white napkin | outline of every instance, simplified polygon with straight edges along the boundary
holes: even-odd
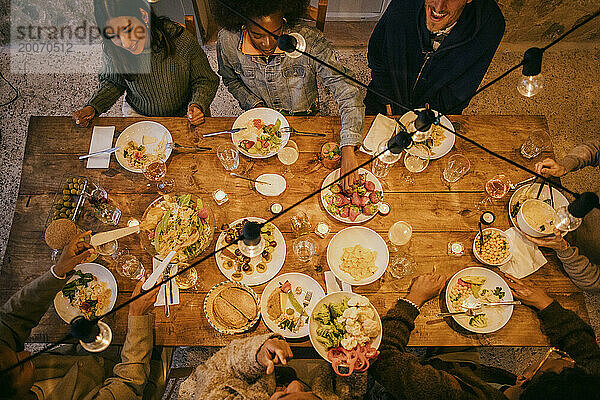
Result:
[[[170,281],[173,284],[169,286],[173,288],[173,302],[170,301],[170,295],[168,289],[169,283],[161,285],[157,298],[154,304],[156,306],[165,306],[165,291],[167,288],[167,300],[170,304],[168,305],[179,304],[180,301],[179,290],[177,283],[174,279]],[[177,266],[173,264],[170,264],[171,268],[171,275],[176,274]],[[160,264],[159,260],[153,257],[153,270]]]
[[[112,143],[115,130],[115,126],[94,126],[88,154],[108,149],[112,147]],[[87,164],[86,168],[109,168],[110,158],[110,154],[103,154],[87,158]]]
[[[352,293],[352,286],[345,282],[340,281],[333,273],[332,271],[326,271],[324,274],[325,278],[327,294],[331,294],[331,293],[343,291],[344,292],[348,292]]]
[[[511,228],[505,231],[505,232],[511,244],[512,256],[511,260],[498,268],[503,272],[510,274],[519,279],[523,278],[533,273],[546,263],[547,261],[537,246],[528,240],[515,228]]]
[[[390,139],[393,134],[395,128],[399,126],[397,122],[393,119],[380,114],[378,114],[375,118],[368,132],[363,141],[363,145],[360,147],[360,151],[372,155],[376,152],[379,145],[382,141]]]

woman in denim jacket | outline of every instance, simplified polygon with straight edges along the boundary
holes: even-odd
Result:
[[[256,24],[249,23],[214,1],[214,13],[218,23],[225,28],[219,32],[217,44],[218,71],[228,89],[244,110],[259,107],[269,107],[290,115],[315,115],[318,111],[317,75],[321,77],[324,84],[331,92],[339,107],[342,123],[340,146],[342,150],[341,172],[344,174],[357,166],[354,149],[361,144],[364,119],[364,106],[359,88],[341,75],[305,56],[294,58],[287,57],[277,46],[277,41],[261,27],[276,35],[297,32],[305,38],[307,52],[343,71],[350,72],[339,60],[333,47],[319,31],[298,21],[306,13],[308,0],[272,0],[256,2],[248,2],[244,0],[228,0],[229,5],[243,15],[253,20]],[[355,173],[344,180],[345,188],[357,177]]]

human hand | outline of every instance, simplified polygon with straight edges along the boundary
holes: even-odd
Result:
[[[204,123],[205,121],[205,116],[201,108],[201,107],[196,104],[191,104],[188,108],[187,117],[189,121],[192,125],[199,125]]]
[[[567,232],[562,232],[555,228],[553,236],[544,237],[540,238],[534,237],[524,234],[526,238],[536,245],[553,249],[557,251],[566,250],[569,246],[568,242],[564,239],[563,235]]]
[[[446,276],[434,273],[429,273],[413,278],[408,294],[405,298],[420,307],[429,300],[440,294],[445,285],[447,278]]]
[[[552,303],[553,299],[547,295],[543,289],[531,286],[509,274],[503,274],[507,278],[507,282],[515,297],[520,300],[525,304],[533,307],[542,310]]]
[[[341,161],[340,176],[342,176],[348,172],[354,169],[358,166],[353,146],[345,146],[341,148]],[[342,183],[343,189],[345,192],[349,192],[354,182],[358,180],[358,171],[354,171],[353,173],[343,178]]]
[[[87,127],[90,122],[94,117],[96,113],[95,109],[91,106],[88,106],[76,111],[71,115],[75,123],[83,127]]]
[[[283,340],[276,338],[270,338],[263,344],[257,353],[256,358],[257,362],[262,366],[266,368],[266,373],[269,374],[273,373],[276,365],[286,365],[288,360],[292,358],[293,356],[291,349],[288,343]]]
[[[544,176],[549,176],[560,177],[568,173],[565,167],[557,163],[554,159],[547,158],[542,161],[535,164],[535,171],[540,174]]]
[[[85,242],[81,241],[82,238],[92,233],[88,230],[87,232],[83,232],[78,235],[68,244],[64,247],[58,261],[54,267],[54,272],[59,276],[63,276],[74,269],[75,266],[80,264],[86,260],[89,257],[96,253],[95,249],[92,246]]]
[[[150,290],[142,296],[129,304],[129,316],[141,316],[147,314],[151,311],[154,304],[159,291],[160,285],[155,285],[156,286],[154,289]],[[132,298],[141,293],[144,281],[139,281],[136,285],[132,294]]]

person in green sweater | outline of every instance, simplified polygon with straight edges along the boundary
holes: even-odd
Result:
[[[165,17],[157,17],[145,0],[94,0],[95,19],[103,40],[103,66],[99,76],[99,87],[84,107],[73,113],[73,118],[78,125],[87,126],[94,117],[107,111],[122,95],[126,93],[123,109],[124,116],[186,116],[193,125],[204,123],[204,117],[210,115],[210,105],[214,98],[220,79],[210,67],[207,57],[195,37],[181,26]]]
[[[394,307],[382,318],[383,328],[383,338],[379,349],[381,353],[369,371],[382,386],[397,399],[545,399],[600,399],[600,350],[592,328],[573,312],[565,309],[543,291],[509,275],[505,275],[515,297],[536,310],[544,332],[548,337],[551,345],[558,348],[559,357],[549,358],[539,367],[535,364],[519,377],[504,370],[479,364],[476,357],[465,357],[465,352],[440,354],[423,361],[405,350],[421,306],[441,293],[446,283],[446,277],[436,274],[426,274],[413,279],[408,295],[399,299]]]

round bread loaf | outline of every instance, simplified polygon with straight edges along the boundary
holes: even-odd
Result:
[[[62,249],[76,237],[77,233],[77,227],[73,221],[69,219],[58,219],[53,221],[52,221],[46,229],[45,234],[45,240],[48,246],[54,249]]]

